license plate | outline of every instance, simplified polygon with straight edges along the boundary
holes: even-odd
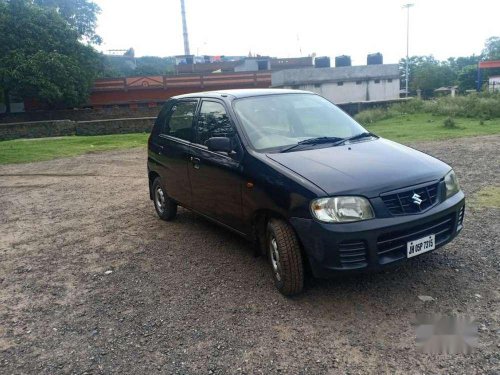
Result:
[[[408,242],[407,243],[407,257],[410,258],[421,254],[435,249],[435,235],[429,235],[429,236]]]

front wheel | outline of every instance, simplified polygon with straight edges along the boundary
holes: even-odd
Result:
[[[304,269],[301,251],[299,242],[295,233],[288,223],[279,219],[271,219],[268,224],[267,229],[267,242],[268,254],[272,269],[274,281],[277,288],[283,295],[288,296],[302,292],[304,285]]]
[[[161,181],[158,176],[154,181],[152,186],[153,192],[153,201],[155,209],[159,217],[163,220],[168,221],[172,220],[176,217],[177,211],[177,206],[176,202],[169,198],[164,189],[162,185]]]

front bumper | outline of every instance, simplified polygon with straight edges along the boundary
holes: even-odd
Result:
[[[339,273],[375,271],[406,261],[407,242],[432,234],[436,235],[436,249],[450,242],[462,230],[465,204],[464,195],[461,191],[455,195],[422,214],[375,219],[352,223],[335,224],[321,223],[312,219],[296,218],[291,218],[290,221],[297,233],[304,247],[314,276],[320,278],[326,278]]]

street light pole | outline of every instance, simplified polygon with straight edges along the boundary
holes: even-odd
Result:
[[[402,6],[407,9],[407,41],[406,56],[406,60],[405,81],[405,97],[407,98],[408,97],[408,93],[409,73],[409,32],[410,12],[410,8],[414,6],[414,4],[413,3],[409,3]]]

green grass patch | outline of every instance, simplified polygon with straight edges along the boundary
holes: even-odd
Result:
[[[478,208],[500,208],[500,186],[488,186],[478,191],[472,198],[471,203],[472,206]]]
[[[76,136],[52,138],[30,139],[24,139],[0,142],[0,164],[20,163],[49,160],[57,158],[76,156],[87,153],[131,148],[145,146],[149,135],[145,133],[110,135],[98,136]],[[403,143],[410,143],[418,141],[445,140],[444,139],[485,135],[500,134],[500,117],[488,120],[474,118],[452,118],[454,126],[444,126],[448,116],[434,115],[430,113],[409,113],[401,114],[378,120],[364,126],[369,130],[378,135],[388,139]]]
[[[88,153],[121,149],[128,149],[147,145],[148,133],[139,133],[137,134],[104,135],[102,136],[75,136],[52,138],[28,139],[23,139],[0,142],[0,164],[18,163],[22,163],[55,159],[56,158],[75,156]]]
[[[393,104],[385,108],[373,108],[362,111],[355,116],[356,120],[362,124],[366,125],[381,120],[406,114],[430,113],[434,115],[463,118],[467,118],[487,120],[496,118],[500,118],[500,93],[494,93],[485,92],[481,93],[472,93],[468,95],[452,97],[450,96],[439,97],[429,100],[423,100],[416,98]]]
[[[500,118],[488,120],[484,120],[469,118],[454,118],[453,121],[455,125],[451,127],[444,125],[447,116],[434,115],[427,113],[416,113],[414,114],[404,114],[376,121],[370,124],[365,124],[365,128],[380,136],[395,141],[403,143],[409,143],[417,141],[440,140],[455,138],[497,134],[500,134]]]

